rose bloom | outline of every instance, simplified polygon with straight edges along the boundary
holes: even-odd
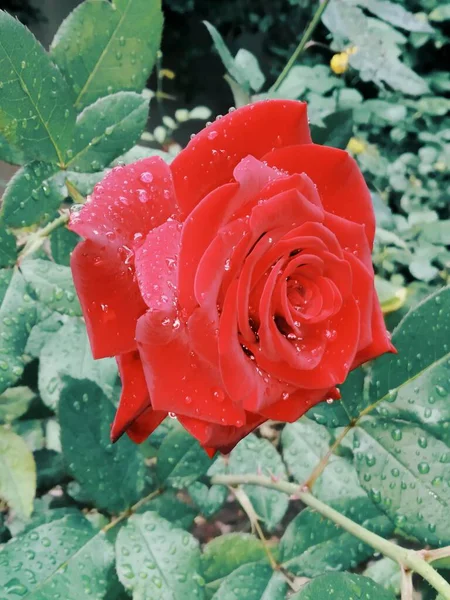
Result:
[[[93,353],[96,358],[116,356],[122,383],[122,395],[111,433],[114,441],[125,432],[136,442],[142,442],[168,414],[175,416],[211,455],[217,449],[225,453],[264,420],[294,421],[323,399],[340,398],[336,385],[344,382],[349,372],[364,362],[394,349],[386,330],[375,289],[371,256],[375,227],[371,197],[357,164],[345,151],[311,143],[305,103],[270,99],[235,110],[203,129],[169,165],[156,156],[112,169],[95,190],[81,211],[71,216],[70,228],[85,239],[74,250],[71,263]]]

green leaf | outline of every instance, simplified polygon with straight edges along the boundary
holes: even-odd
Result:
[[[61,427],[61,441],[64,457],[72,474],[92,499],[97,508],[117,512],[123,510],[136,502],[142,494],[144,487],[144,460],[137,447],[125,436],[112,446],[110,440],[110,425],[114,416],[114,407],[98,386],[91,381],[85,380],[80,381],[67,378],[65,386],[61,392],[59,407],[59,419]]]
[[[0,269],[0,308],[7,291],[12,277],[14,272],[12,269]]]
[[[48,600],[59,596],[65,600],[78,600],[82,598],[105,598],[111,576],[114,557],[113,549],[103,533],[98,533],[84,517],[72,515],[38,527],[10,541],[2,550],[0,562],[0,587],[8,597],[25,597],[29,600]]]
[[[51,45],[51,55],[72,87],[75,99],[75,106],[80,109],[94,102],[99,98],[118,91],[129,90],[140,92],[144,87],[153,67],[160,44],[163,21],[160,0],[116,0],[112,3],[106,0],[86,0],[65,19],[60,27]]]
[[[346,109],[335,112],[323,119],[325,127],[312,126],[311,133],[314,143],[324,145],[331,146],[337,148],[345,149],[352,135],[353,129],[353,109]]]
[[[267,558],[264,547],[261,541],[251,534],[234,532],[216,537],[205,545],[201,559],[202,575],[207,583],[214,583],[226,577],[231,573],[244,564],[258,561],[262,561]]]
[[[67,150],[70,146],[75,119],[75,113],[72,107],[70,91],[64,79],[43,48],[27,28],[6,12],[0,11],[0,29],[2,33],[0,45],[0,79],[2,86],[0,105],[0,130],[9,142],[24,151],[28,157],[54,163],[64,164]]]
[[[133,92],[118,92],[118,93],[101,98],[83,110],[78,118],[74,134],[73,155],[68,164],[68,168],[87,172],[103,170],[114,159],[130,149],[139,138],[145,127],[148,115],[149,100],[140,95]]]
[[[133,598],[147,600],[185,598],[201,600],[204,596],[203,581],[198,573],[200,565],[200,552],[198,542],[188,533],[175,527],[170,523],[153,512],[149,511],[141,515],[132,516],[118,534],[116,542],[117,568],[119,579],[126,589],[133,592]]]
[[[87,379],[98,384],[105,394],[110,396],[117,376],[117,368],[114,359],[106,358],[98,361],[93,359],[84,323],[79,318],[71,318],[55,333],[47,338],[41,350],[38,377],[38,382],[41,398],[46,405],[53,409],[57,406],[60,393],[64,385],[63,377],[68,376],[77,379]]]
[[[392,341],[398,352],[397,356],[383,356],[374,363],[371,375],[370,399],[374,411],[359,420],[354,439],[356,465],[361,483],[373,500],[404,532],[432,545],[450,544],[449,525],[450,488],[444,483],[450,476],[450,435],[447,425],[450,420],[449,384],[450,374],[450,354],[448,341],[450,337],[450,288],[446,287],[422,302],[403,319],[393,334]]]
[[[225,503],[228,493],[228,489],[224,486],[214,485],[210,487],[204,483],[196,481],[188,486],[188,493],[195,504],[204,516],[208,518],[215,514],[223,505]]]
[[[15,165],[21,165],[28,161],[27,160],[24,153],[20,150],[10,145],[4,136],[0,132],[0,160]]]
[[[207,21],[203,22],[212,38],[214,46],[217,51],[224,66],[233,79],[241,86],[243,87],[245,91],[249,91],[249,84],[245,70],[235,62],[235,59],[230,52],[218,30],[211,24]]]
[[[31,402],[35,397],[35,393],[29,388],[25,386],[20,386],[16,387],[12,387],[6,390],[0,396],[0,422],[10,422],[25,414]]]
[[[295,423],[287,424],[282,432],[281,440],[283,451],[283,457],[291,473],[300,485],[306,481],[320,461],[327,453],[332,442],[330,432],[324,427],[304,417]],[[313,486],[313,491],[316,496],[324,501],[334,500],[343,497],[365,496],[365,492],[360,486],[355,468],[348,459],[333,454],[329,459],[325,469]]]
[[[260,68],[257,58],[252,53],[245,49],[241,48],[238,51],[234,59],[235,65],[245,73],[248,84],[251,89],[256,92],[259,92],[265,82],[265,77]]]
[[[242,474],[262,472],[263,474],[283,479],[287,478],[286,469],[280,456],[272,444],[264,439],[257,438],[254,434],[250,434],[237,445],[230,454],[229,469],[229,474]],[[269,532],[281,521],[288,507],[288,496],[275,490],[267,489],[252,485],[244,485],[244,489],[252,503],[257,514],[264,522]]]
[[[374,554],[373,548],[366,544],[308,507],[295,517],[288,526],[280,541],[279,553],[279,560],[286,569],[298,576],[315,577],[329,570],[344,570],[356,567]],[[366,497],[350,497],[330,502],[331,506],[354,521],[362,525],[367,529],[384,537],[388,537],[392,534],[394,527],[388,518]]]
[[[58,171],[56,166],[40,162],[32,162],[23,167],[12,177],[7,186],[4,194],[2,207],[0,215],[4,224],[10,227],[19,228],[41,223],[48,220],[53,215],[65,196],[64,189],[64,174]]]
[[[45,313],[40,315],[41,317],[36,325],[32,328],[25,347],[25,353],[31,357],[38,358],[43,347],[50,336],[61,328],[63,324],[63,316],[58,313],[50,313],[49,316],[46,310]]]
[[[370,579],[362,576],[348,573],[334,573],[322,575],[313,580],[302,588],[298,593],[291,596],[290,600],[315,600],[329,598],[333,598],[333,600],[348,600],[351,598],[364,598],[364,600],[395,600],[395,596],[391,593],[380,586]]]
[[[187,431],[180,427],[173,429],[164,439],[157,454],[157,475],[160,481],[169,486],[180,489],[189,486],[207,471],[211,464],[211,460],[195,439]]]
[[[80,240],[79,236],[65,227],[60,227],[51,234],[50,239],[51,255],[56,263],[66,266],[70,266],[70,256],[75,247]]]
[[[26,518],[31,515],[33,508],[33,501],[36,490],[36,471],[35,462],[32,454],[24,442],[17,434],[10,430],[0,426],[0,497],[19,518]]]
[[[35,304],[27,293],[26,282],[19,271],[15,270],[0,308],[0,393],[13,386],[23,374],[25,361],[24,352],[29,333],[36,320],[36,308]]]
[[[425,19],[424,21],[408,11],[400,4],[385,0],[357,0],[358,4],[365,8],[376,16],[396,27],[413,32],[434,33],[434,30]]]
[[[51,310],[71,316],[81,316],[82,312],[76,294],[70,269],[71,268],[58,265],[47,260],[39,259],[23,261],[21,265],[21,271],[32,293],[36,299]]]
[[[190,529],[198,512],[193,506],[187,504],[177,497],[175,491],[169,489],[142,506],[136,513],[142,513],[148,511],[158,512],[159,516],[169,521],[175,526],[186,530]]]
[[[437,22],[442,22],[450,20],[450,3],[446,3],[436,7],[429,15],[429,20]]]
[[[401,572],[399,564],[386,557],[384,557],[379,560],[369,565],[364,571],[364,576],[369,577],[381,586],[397,595],[400,595],[401,587]]]
[[[34,458],[36,463],[37,477],[37,488],[40,492],[49,490],[67,480],[67,473],[61,453],[46,448],[42,448],[34,453]]]
[[[16,239],[14,235],[6,230],[2,224],[0,224],[0,268],[14,266],[17,256],[17,248]]]
[[[247,600],[284,600],[288,588],[284,576],[280,573],[274,572],[271,566],[259,563],[252,563],[243,565],[228,575],[214,595],[212,600],[239,600],[244,598]]]
[[[14,422],[11,426],[12,430],[24,441],[29,449],[33,452],[42,449],[45,443],[43,424],[42,419],[27,419]]]

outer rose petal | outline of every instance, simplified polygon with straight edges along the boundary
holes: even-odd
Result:
[[[99,245],[90,240],[86,240],[78,245],[72,254],[71,265],[74,282],[81,305],[94,358],[101,358],[131,351],[136,348],[135,337],[135,328],[137,320],[145,311],[145,305],[135,281],[134,271],[131,265],[125,264],[116,249]]]
[[[138,352],[131,352],[117,356],[117,361],[122,384],[122,391],[120,401],[111,430],[111,440],[115,441],[126,431],[134,441],[142,442],[158,426],[167,415],[166,411],[153,411],[151,405],[142,365]]]
[[[187,146],[174,160],[171,165],[175,187],[182,211],[188,213],[210,192],[231,179],[234,168],[247,154],[259,159],[272,149],[297,144],[308,144],[311,140],[307,119],[306,104],[295,101],[277,100],[267,100],[246,106],[219,119],[196,135]]]
[[[356,355],[352,365],[352,369],[387,352],[397,353],[397,351],[390,340],[390,336],[386,328],[386,327],[380,305],[375,289],[373,289],[373,301],[372,324],[372,342],[367,346],[359,351]]]
[[[307,412],[311,407],[324,400],[332,396],[332,390],[328,389],[311,390],[303,389],[299,389],[291,394],[285,394],[285,398],[268,406],[261,409],[261,414],[269,419],[286,422],[294,422]]]
[[[169,167],[160,158],[149,158],[125,167],[116,167],[95,187],[91,198],[78,213],[72,215],[69,227],[88,240],[77,246],[72,256],[71,263],[75,286],[81,302],[94,358],[100,358],[130,351],[136,348],[134,331],[137,319],[144,313],[145,309],[134,275],[133,249],[151,229],[165,222],[177,209]]]
[[[375,230],[375,220],[370,193],[358,165],[346,151],[314,144],[307,144],[275,149],[262,157],[268,164],[292,173],[305,172],[316,185],[322,200],[324,210],[354,222],[364,225],[370,248],[372,248]]]

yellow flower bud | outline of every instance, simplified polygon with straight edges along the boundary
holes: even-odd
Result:
[[[332,71],[337,74],[342,74],[348,70],[349,56],[345,51],[340,53],[336,54],[331,58],[330,65]]]
[[[350,153],[355,154],[359,154],[365,152],[367,146],[365,142],[363,140],[353,137],[349,140],[349,141],[347,145],[347,149]]]

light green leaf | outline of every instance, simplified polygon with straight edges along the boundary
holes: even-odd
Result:
[[[149,511],[143,514],[132,516],[118,534],[116,542],[117,568],[119,579],[126,589],[133,592],[133,598],[141,600],[174,600],[180,598],[202,600],[204,596],[203,580],[198,573],[200,565],[200,552],[198,542],[187,532],[176,528],[170,523],[153,512]]]
[[[46,405],[53,409],[57,406],[60,393],[64,385],[64,377],[68,376],[78,379],[88,379],[98,384],[105,394],[110,396],[117,376],[117,368],[114,359],[107,358],[94,361],[85,327],[81,319],[73,318],[67,321],[60,329],[46,340],[40,354],[38,382],[41,398]]]
[[[429,20],[437,22],[442,22],[450,20],[450,3],[442,4],[436,7],[429,15]]]
[[[316,600],[328,598],[333,598],[333,600],[348,600],[351,598],[364,598],[364,600],[395,600],[395,596],[391,593],[380,586],[370,579],[362,576],[348,573],[334,573],[319,576],[303,587],[298,593],[291,596],[290,600]]]
[[[27,410],[31,402],[35,397],[35,393],[29,388],[25,386],[18,386],[16,387],[12,387],[8,389],[0,395],[0,422],[10,422],[22,416]]]
[[[371,564],[364,570],[363,575],[372,579],[381,586],[397,595],[400,595],[401,587],[401,572],[399,564],[386,557],[384,557],[379,560]]]
[[[65,196],[64,185],[64,176],[62,172],[57,172],[57,166],[40,162],[32,162],[23,167],[12,177],[7,186],[4,194],[2,207],[0,215],[3,222],[10,227],[19,228],[47,221],[53,215]]]
[[[279,553],[279,560],[287,570],[298,576],[315,577],[329,570],[344,570],[356,567],[374,554],[373,548],[365,544],[332,522],[311,509],[307,508],[298,514],[288,526],[280,541]],[[350,497],[333,501],[329,504],[341,513],[347,516],[367,529],[384,537],[388,537],[392,534],[394,527],[390,520],[366,497]]]
[[[153,67],[160,44],[163,21],[161,6],[161,0],[116,0],[112,3],[106,0],[86,0],[65,19],[60,27],[51,45],[51,55],[73,88],[76,108],[80,109],[94,102],[99,98],[121,90],[142,91]]]
[[[32,454],[23,440],[14,432],[4,427],[0,427],[0,497],[19,518],[25,519],[29,517],[33,510],[33,500],[35,496],[36,488],[36,471],[35,462]]]
[[[63,164],[71,141],[75,120],[75,113],[72,107],[71,95],[68,87],[59,70],[53,65],[44,49],[26,27],[6,12],[0,11],[0,29],[2,33],[0,44],[0,80],[2,84],[0,107],[0,130],[8,141],[24,151],[28,157],[54,163]]]
[[[139,138],[145,127],[148,115],[149,100],[140,95],[133,92],[118,92],[118,93],[101,98],[83,110],[78,118],[74,134],[73,155],[68,164],[69,169],[88,172],[102,170],[114,159],[130,149]]]
[[[385,0],[357,0],[357,3],[379,18],[384,20],[396,27],[412,32],[433,33],[434,29],[429,24],[426,20],[420,18],[408,11],[400,4]]]
[[[144,487],[144,460],[137,446],[125,436],[113,445],[110,440],[110,425],[114,416],[114,407],[98,386],[91,381],[66,378],[59,405],[59,418],[61,429],[61,443],[64,456],[70,471],[98,508],[118,512],[134,504],[142,495]]]
[[[15,264],[17,256],[17,248],[16,239],[14,235],[6,230],[2,224],[0,224],[0,268],[3,268],[12,266]]]
[[[39,259],[23,261],[21,267],[21,271],[32,293],[36,299],[51,310],[71,316],[81,316],[82,312],[76,294],[70,269],[71,268],[58,265],[47,260]]]
[[[50,336],[61,328],[63,324],[64,317],[58,313],[51,313],[45,309],[45,311],[38,311],[42,314],[39,315],[37,324],[32,328],[26,344],[25,351],[26,354],[34,358],[38,358],[42,349],[46,342],[48,337]]]
[[[246,79],[251,89],[255,92],[260,91],[265,81],[265,77],[260,68],[257,58],[252,53],[245,49],[241,48],[238,51],[234,59],[236,67],[242,70],[246,75]]]
[[[210,487],[202,482],[196,481],[188,486],[188,493],[195,504],[204,516],[208,518],[215,514],[223,505],[225,503],[228,493],[228,489],[224,486],[214,485]]]
[[[268,557],[261,541],[251,534],[234,532],[216,537],[205,545],[201,559],[201,571],[204,578],[207,583],[218,587],[218,582],[224,578],[244,564],[258,561],[262,561]]]
[[[243,565],[228,575],[214,595],[212,600],[241,600],[242,597],[248,600],[284,600],[288,588],[284,576],[280,573],[274,572],[271,566],[259,563],[252,563]]]
[[[157,475],[160,481],[172,487],[181,489],[188,486],[198,479],[201,475],[205,474],[211,464],[211,460],[195,439],[187,431],[180,427],[176,427],[164,439],[159,449],[157,457]]]
[[[280,456],[272,444],[265,439],[258,438],[251,433],[237,445],[230,454],[229,469],[229,474],[261,473],[283,479],[287,478],[286,469]],[[288,496],[275,490],[267,489],[252,485],[244,485],[244,489],[252,503],[257,514],[264,522],[270,532],[282,519],[288,507]]]
[[[0,269],[0,307],[2,303],[10,283],[12,277],[15,271],[11,269],[6,269],[2,268],[4,269]]]
[[[0,588],[9,597],[23,597],[29,600],[46,600],[59,597],[65,600],[74,600],[100,598],[106,598],[114,559],[113,549],[103,533],[98,533],[84,517],[72,515],[40,526],[10,541],[1,552],[0,567]]]
[[[224,66],[233,79],[241,86],[243,87],[245,91],[248,91],[249,84],[245,70],[235,62],[235,59],[230,52],[218,30],[213,25],[206,21],[203,21],[213,41],[215,49],[216,49]]]
[[[25,280],[19,271],[15,270],[12,277],[0,308],[0,393],[13,386],[23,374],[25,361],[24,352],[29,334],[36,320],[36,308],[35,303],[28,294]]]
[[[327,428],[304,417],[295,423],[287,424],[283,430],[281,438],[284,459],[291,473],[300,485],[306,481],[320,461],[327,453],[332,442],[330,433]],[[313,491],[316,496],[324,501],[328,501],[346,497],[367,496],[359,483],[356,471],[352,463],[346,458],[332,454],[323,472],[313,486]]]

